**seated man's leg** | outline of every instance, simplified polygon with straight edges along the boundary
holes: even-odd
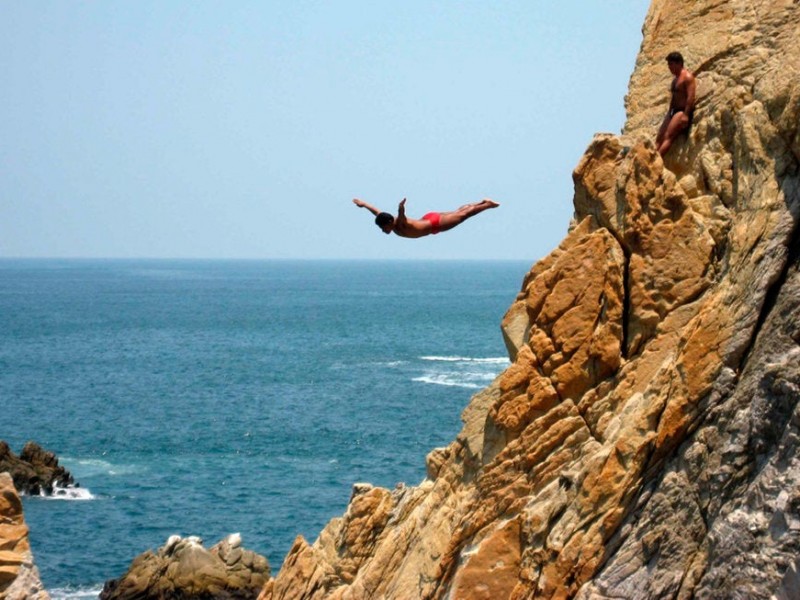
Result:
[[[669,113],[668,113],[663,120],[656,137],[656,148],[659,148],[663,142],[667,129],[672,117]]]
[[[658,146],[658,151],[661,155],[663,157],[669,149],[674,141],[680,133],[682,131],[687,128],[689,121],[688,116],[683,112],[678,112],[673,115],[667,126],[662,142]]]

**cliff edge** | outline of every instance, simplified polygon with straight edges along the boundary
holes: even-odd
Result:
[[[13,483],[12,477],[3,471],[0,475],[0,600],[49,600],[49,596],[43,588],[31,555],[27,526],[24,520],[21,500]]]
[[[463,413],[464,429],[449,446],[435,450],[427,457],[428,477],[421,485],[390,490],[356,484],[346,514],[329,522],[313,545],[298,536],[279,573],[262,591],[261,599],[580,598],[800,597],[800,241],[798,231],[800,208],[800,3],[792,0],[653,0],[643,28],[643,41],[626,99],[628,118],[622,135],[596,135],[575,170],[575,216],[565,240],[525,276],[520,294],[502,322],[513,365],[474,398]],[[651,142],[666,109],[670,77],[664,57],[678,49],[699,81],[695,124],[662,161]]]

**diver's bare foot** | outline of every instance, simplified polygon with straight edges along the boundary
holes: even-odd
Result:
[[[486,198],[482,202],[488,205],[488,208],[495,208],[499,206],[500,204],[490,199]]]

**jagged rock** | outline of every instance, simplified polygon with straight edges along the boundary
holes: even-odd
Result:
[[[800,86],[800,4],[795,0],[653,0],[643,30],[644,37],[626,99],[628,118],[622,135],[598,134],[574,170],[575,216],[565,241],[531,270],[501,326],[512,364],[490,387],[474,396],[463,415],[464,427],[454,442],[428,455],[428,478],[418,487],[391,491],[359,485],[344,516],[331,521],[312,545],[298,537],[279,574],[262,589],[261,600],[456,598],[796,598],[800,587]],[[669,51],[680,50],[699,83],[694,125],[662,160],[651,142],[667,107],[670,76],[664,59]]]
[[[121,578],[107,581],[100,596],[102,600],[150,599],[189,600],[236,600],[255,599],[269,579],[270,569],[266,558],[241,547],[241,536],[234,534],[209,549],[205,548],[198,537],[171,536],[163,546],[155,552],[149,550],[134,559],[127,573]]]
[[[0,472],[10,472],[17,490],[22,494],[37,495],[44,494],[49,495],[53,494],[55,488],[64,488],[76,485],[72,476],[64,467],[60,466],[57,457],[53,452],[47,451],[34,442],[30,441],[26,443],[19,457],[15,456],[8,446],[4,441],[0,441]]]
[[[4,600],[49,600],[49,596],[42,586],[37,569],[34,565],[29,543],[28,532],[24,519],[21,501],[10,474],[2,472],[0,476],[0,597]]]

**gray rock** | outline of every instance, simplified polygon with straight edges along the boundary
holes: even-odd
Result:
[[[100,597],[103,600],[181,600],[185,599],[200,600],[255,600],[270,576],[270,566],[265,558],[241,547],[241,536],[234,534],[209,549],[204,548],[201,538],[171,536],[164,545],[155,552],[148,550],[135,559],[124,577],[106,582]]]
[[[800,598],[800,379],[800,263],[796,254],[779,285],[734,391],[708,414],[703,425],[684,443],[651,492],[641,494],[639,504],[616,539],[619,547],[598,575],[580,591],[580,598]]]

